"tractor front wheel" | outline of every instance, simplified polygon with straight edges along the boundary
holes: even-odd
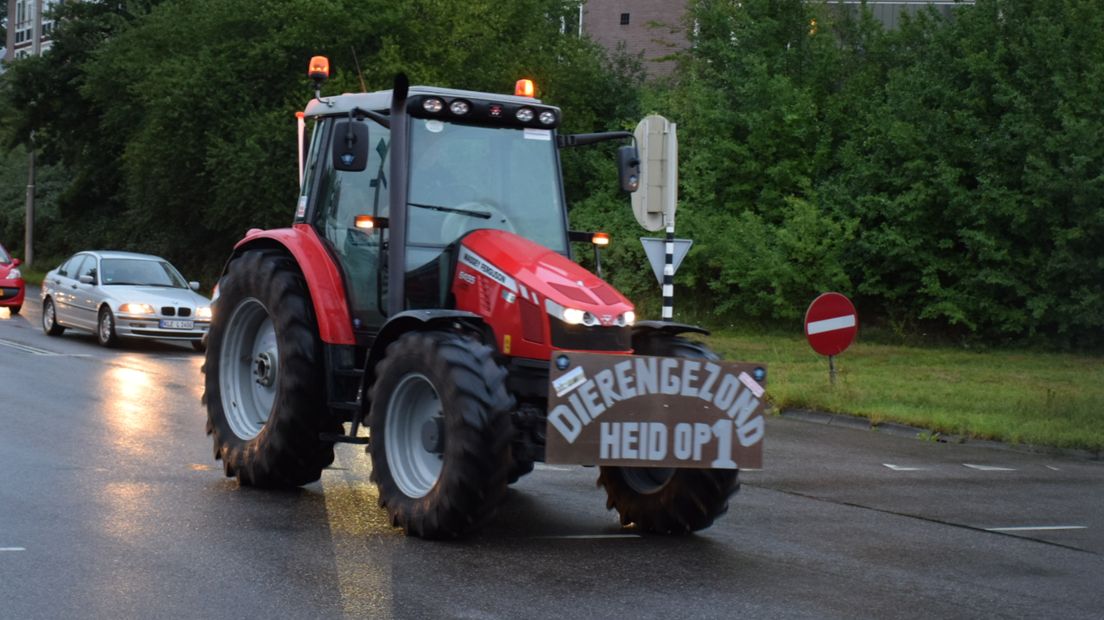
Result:
[[[508,414],[514,403],[506,390],[506,370],[495,362],[491,347],[451,332],[411,332],[392,343],[376,369],[376,380],[371,392],[372,407],[370,415],[372,479],[379,487],[379,504],[387,510],[392,523],[411,535],[429,538],[452,538],[476,529],[497,508],[507,488],[512,429]]]
[[[206,356],[204,401],[208,413],[207,432],[213,438],[214,458],[222,460],[225,474],[245,485],[275,488],[299,486],[320,479],[321,471],[334,460],[333,444],[319,440],[319,433],[341,431],[340,424],[330,418],[325,406],[323,363],[314,312],[304,280],[293,259],[277,251],[248,250],[232,260],[220,283],[219,304],[210,328]]]
[[[739,489],[738,470],[645,468],[602,466],[597,483],[607,490],[607,509],[617,509],[622,525],[634,525],[647,532],[666,534],[684,534],[709,527],[716,518],[727,511],[729,497]],[[719,360],[718,356],[704,345],[676,336],[658,333],[634,337],[634,352],[644,355]]]

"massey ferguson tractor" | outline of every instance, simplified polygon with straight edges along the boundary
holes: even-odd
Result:
[[[737,465],[756,467],[740,450],[762,446],[762,368],[721,362],[713,352],[681,334],[705,331],[688,325],[635,320],[634,306],[616,290],[572,260],[571,242],[590,237],[569,230],[558,149],[634,137],[628,132],[560,135],[561,111],[534,98],[531,82],[521,81],[514,96],[409,85],[401,74],[390,91],[321,96],[329,61],[315,56],[310,67],[316,95],[299,116],[300,191],[291,227],[250,231],[236,245],[220,277],[206,354],[204,401],[216,459],[243,485],[280,489],[311,483],[333,462],[335,443],[366,444],[382,508],[409,535],[445,539],[469,533],[488,520],[511,484],[541,461],[599,466],[598,482],[623,523],[651,533],[685,533],[711,526],[738,488]],[[637,148],[626,143],[618,154],[622,186],[632,192],[639,179]]]

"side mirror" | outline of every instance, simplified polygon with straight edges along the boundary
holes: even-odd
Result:
[[[200,288],[200,283],[197,281],[189,281],[188,285],[190,289],[194,291],[198,291]]]
[[[362,121],[345,120],[336,122],[332,136],[332,159],[334,169],[342,171],[357,172],[365,170],[367,166],[369,143],[369,132],[367,124]]]
[[[79,276],[79,282],[83,284],[95,284],[95,278],[91,275],[86,275]]]
[[[22,263],[21,259],[13,257],[12,262],[12,267],[19,267]]]
[[[636,147],[631,145],[626,145],[618,148],[618,164],[620,184],[622,190],[630,193],[635,192],[639,188],[640,172],[640,160],[638,151]]]

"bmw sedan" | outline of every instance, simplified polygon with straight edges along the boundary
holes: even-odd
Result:
[[[25,291],[25,284],[21,273],[18,268],[21,263],[20,259],[14,258],[0,244],[0,308],[5,307],[13,314],[18,314],[23,307]]]
[[[56,336],[71,328],[93,332],[102,346],[115,346],[121,338],[133,338],[167,340],[188,340],[196,350],[203,350],[203,338],[209,327],[211,315],[211,301],[196,292],[199,282],[187,282],[169,262],[156,256],[119,251],[87,251],[77,253],[46,274],[41,289],[43,331],[48,335]]]

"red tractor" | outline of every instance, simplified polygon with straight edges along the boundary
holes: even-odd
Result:
[[[679,334],[705,331],[686,325],[635,320],[632,304],[615,289],[571,260],[571,241],[579,236],[569,231],[558,149],[612,139],[632,139],[628,132],[557,135],[562,111],[526,94],[507,95],[407,85],[402,75],[390,91],[322,97],[318,91],[329,70],[322,57],[311,60],[317,94],[300,117],[300,143],[311,126],[308,143],[300,151],[301,190],[291,228],[251,230],[235,247],[220,278],[206,356],[204,401],[216,459],[243,485],[281,489],[315,482],[333,461],[335,442],[367,444],[380,504],[407,534],[433,538],[466,534],[487,519],[512,483],[544,459],[551,363],[562,352],[601,352],[618,359],[642,355],[717,360],[709,349]],[[729,497],[738,489],[737,469],[602,466],[598,479],[623,521],[651,532],[682,533],[706,528],[727,509]],[[639,163],[633,146],[623,146],[619,157],[623,187],[634,190]]]

